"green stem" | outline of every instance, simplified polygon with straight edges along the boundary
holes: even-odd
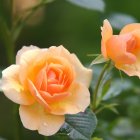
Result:
[[[12,39],[12,35],[8,28],[8,27],[5,21],[3,20],[5,19],[0,18],[1,26],[0,28],[1,40],[3,42],[3,46],[5,47],[6,56],[7,58],[8,64],[12,64],[14,61],[14,49],[15,43]]]
[[[100,85],[106,71],[109,67],[110,65],[110,60],[109,62],[105,64],[104,68],[103,68],[99,77],[97,83],[95,87],[93,98],[93,111],[95,111],[97,103],[97,96]]]
[[[103,107],[101,107],[94,112],[96,115],[101,112],[101,111],[105,109],[104,105]]]

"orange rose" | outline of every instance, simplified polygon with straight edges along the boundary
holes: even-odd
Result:
[[[48,49],[41,49],[34,46],[24,47],[17,53],[16,60],[16,64],[12,65],[4,70],[2,73],[2,89],[7,97],[14,102],[20,104],[19,112],[21,120],[24,126],[25,127],[31,130],[38,130],[40,134],[48,136],[52,135],[58,131],[63,124],[65,119],[65,114],[75,114],[82,111],[83,113],[88,106],[90,102],[90,96],[88,88],[91,80],[92,71],[86,68],[82,65],[78,59],[75,54],[71,54],[62,46],[57,47],[53,46]]]
[[[123,71],[130,76],[136,76],[140,77],[140,24],[136,23],[130,24],[125,26],[121,31],[119,35],[113,35],[112,27],[108,21],[109,20],[104,20],[104,23],[102,28],[101,26],[102,34],[102,39],[101,43],[102,49],[101,47],[102,55],[106,58],[108,58],[112,60],[117,68]]]

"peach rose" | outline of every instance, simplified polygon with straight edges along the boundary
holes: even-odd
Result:
[[[41,49],[34,46],[24,47],[17,53],[16,60],[16,64],[12,65],[5,69],[2,73],[2,89],[7,97],[14,102],[20,104],[19,112],[21,120],[25,128],[32,130],[38,130],[40,134],[48,136],[56,133],[60,128],[63,124],[65,119],[65,114],[75,114],[79,112],[83,112],[88,106],[90,102],[90,94],[88,89],[91,79],[92,73],[91,69],[88,69],[83,66],[78,59],[75,54],[71,54],[62,46],[57,47],[53,46],[47,49]]]
[[[140,79],[140,24],[136,23],[126,25],[121,31],[119,35],[113,35],[112,27],[108,21],[109,20],[104,20],[104,23],[102,28],[101,26],[102,34],[101,32],[102,37],[101,46],[102,56],[103,54],[104,58],[108,58],[112,60],[117,68],[125,72],[127,75],[132,76],[138,76]]]

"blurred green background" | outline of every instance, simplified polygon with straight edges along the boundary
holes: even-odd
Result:
[[[109,19],[112,24],[114,28],[114,32],[118,33],[121,27],[125,24],[132,22],[140,22],[140,0],[106,0],[102,1],[104,4],[104,9],[100,10],[94,9],[87,9],[73,4],[65,0],[55,0],[55,1],[44,6],[43,13],[34,17],[34,19],[31,18],[29,22],[24,27],[16,41],[15,53],[23,46],[33,45],[37,46],[41,48],[46,48],[50,46],[54,46],[63,45],[71,52],[75,53],[79,58],[83,64],[87,65],[92,61],[94,57],[88,57],[87,54],[96,54],[100,53],[100,48],[101,34],[100,28],[104,19]],[[140,140],[140,90],[139,86],[140,80],[137,78],[131,78],[132,79],[137,88],[124,92],[123,92],[118,96],[112,99],[111,98],[111,102],[116,102],[120,104],[117,108],[119,112],[118,116],[110,111],[106,110],[101,113],[97,115],[98,121],[98,125],[96,131],[93,135],[94,136],[103,138],[105,140]],[[13,103],[6,98],[1,91],[0,96],[0,140],[14,140],[13,133],[15,133],[13,121]],[[10,28],[10,25],[9,0],[0,0],[0,15],[1,19],[5,21]],[[0,38],[0,68],[1,70],[9,65],[7,60],[7,56],[2,36]],[[34,132],[27,130],[22,127],[22,136],[23,140],[43,140],[44,138],[35,131]],[[53,140],[58,139],[62,140],[64,138],[57,136],[49,138]],[[41,18],[39,17],[42,16],[42,20],[37,24],[32,25],[31,23],[34,23]],[[0,19],[0,30],[2,30],[2,23]],[[20,4],[22,5],[22,0],[18,0],[21,2]]]

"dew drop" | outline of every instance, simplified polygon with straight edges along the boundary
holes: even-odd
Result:
[[[44,122],[43,125],[46,126],[47,126],[47,123]]]

